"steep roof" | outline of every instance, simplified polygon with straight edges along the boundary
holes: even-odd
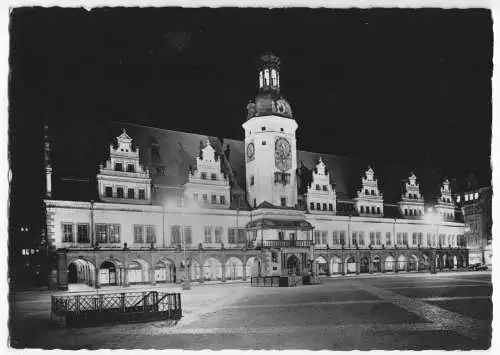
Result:
[[[109,157],[109,144],[116,144],[116,138],[124,129],[133,140],[133,144],[140,149],[139,155],[141,163],[150,170],[153,185],[168,187],[179,187],[187,181],[189,171],[196,168],[196,157],[200,152],[200,146],[208,139],[222,163],[223,172],[229,177],[232,192],[242,193],[246,186],[244,142],[232,139],[225,139],[193,133],[181,132],[121,122],[98,123],[92,122],[70,121],[66,126],[54,127],[52,149],[52,155],[54,172],[53,191],[54,198],[84,200],[96,199],[95,177],[99,164],[103,164]],[[305,192],[312,179],[312,173],[320,156],[325,164],[329,173],[331,182],[335,187],[339,202],[351,200],[361,187],[361,179],[369,164],[373,167],[386,203],[394,203],[400,200],[403,182],[415,167],[408,163],[380,161],[376,162],[358,158],[350,158],[304,151],[297,151],[297,172],[299,193]],[[426,200],[436,197],[439,191],[439,178],[434,181],[421,184],[421,190]]]

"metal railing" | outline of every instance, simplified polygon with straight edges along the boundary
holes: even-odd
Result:
[[[51,296],[51,318],[57,317],[59,321],[69,325],[73,325],[93,323],[115,322],[121,320],[130,321],[160,319],[166,319],[177,320],[182,317],[182,310],[180,293],[170,293],[158,291],[149,291],[145,292],[121,293],[82,295],[58,296]]]
[[[311,246],[314,242],[307,240],[263,240],[265,241],[261,241],[255,242],[257,247],[272,248],[293,247],[307,247]]]

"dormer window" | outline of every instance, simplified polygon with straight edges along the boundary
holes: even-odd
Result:
[[[132,164],[127,164],[127,172],[135,172],[135,166]]]
[[[123,167],[122,163],[115,163],[115,171],[123,171]]]

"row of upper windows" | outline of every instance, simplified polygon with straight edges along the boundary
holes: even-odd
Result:
[[[202,178],[200,179],[207,180],[208,178],[208,174],[205,172],[201,172],[200,177]],[[210,179],[213,180],[217,180],[217,174],[215,173],[211,173],[210,175]]]
[[[192,230],[191,226],[184,226],[182,233],[181,232],[181,226],[177,225],[175,226],[171,226],[171,244],[192,244]],[[204,243],[212,243],[212,231],[214,231],[214,242],[217,244],[224,242],[223,227],[217,226],[218,227],[206,226],[204,228]],[[227,244],[246,244],[245,228],[227,228]]]
[[[421,209],[404,209],[404,215],[407,216],[422,216],[423,214]]]
[[[315,210],[315,209],[319,211],[324,210],[322,211],[327,211],[327,203],[322,203],[316,202],[318,203],[310,202],[310,210]],[[328,206],[328,211],[333,211],[333,204],[329,203]]]
[[[436,239],[436,234],[432,233],[427,233],[427,237],[424,241],[424,236],[422,232],[413,232],[411,235],[411,245],[415,246],[419,245],[423,246],[450,245],[458,245],[457,236],[453,235],[439,234]],[[390,245],[394,242],[398,245],[410,245],[408,240],[409,232],[397,232],[395,241],[392,240],[392,232],[385,232],[385,244],[382,238],[382,232],[377,232],[373,231],[369,233],[369,240],[366,240],[367,244],[373,246]],[[328,231],[314,230],[314,244],[325,245],[331,244],[328,237]],[[331,241],[332,245],[347,245],[346,235],[346,231],[341,231],[335,230],[333,232]],[[365,234],[364,231],[353,231],[351,235],[351,245],[365,246]]]
[[[367,190],[369,189],[365,189],[365,195],[376,195],[375,190],[373,189]]]
[[[116,195],[113,195],[113,188],[109,186],[105,186],[105,197],[112,198],[112,197],[121,198],[135,199],[135,189],[129,188],[128,187],[127,193],[127,197],[125,197],[124,192],[124,188],[122,187],[117,187],[116,190]],[[138,199],[141,200],[145,200],[146,198],[145,193],[145,189],[139,189],[138,192]]]
[[[96,241],[101,244],[112,243],[120,243],[120,236],[121,228],[120,224],[96,223],[94,226]],[[76,223],[76,242],[81,243],[90,243],[90,228],[88,223]],[[75,227],[74,223],[63,222],[61,227],[62,235],[62,241],[66,243],[75,243]]]
[[[123,168],[123,163],[119,162],[116,162],[115,165],[114,170],[117,171],[124,171]],[[126,172],[135,172],[135,165],[133,164],[127,164]]]
[[[360,213],[365,213],[370,214],[370,206],[360,206]],[[371,209],[371,213],[374,214],[381,214],[381,211],[380,207],[376,207],[372,206]]]
[[[417,194],[413,193],[415,194],[408,193],[407,196],[407,198],[412,199],[418,199],[418,198]]]
[[[216,204],[218,203],[222,205],[225,205],[226,203],[226,199],[224,195],[220,195],[218,200],[218,196],[213,194],[211,196],[211,202],[212,204]],[[202,194],[202,200],[204,203],[208,203],[208,194]],[[199,201],[199,194],[197,193],[193,193],[193,200],[195,201]]]
[[[319,184],[316,184],[316,190],[319,191],[328,191],[328,185],[324,185],[320,186]]]
[[[467,201],[471,201],[479,199],[479,193],[477,192],[473,193],[465,194],[464,196],[464,200]],[[461,198],[459,194],[456,198],[457,203],[459,203],[461,200]]]

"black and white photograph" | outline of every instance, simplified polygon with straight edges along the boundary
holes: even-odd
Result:
[[[490,8],[476,7],[344,7],[268,5],[193,7],[186,5],[64,7],[27,5],[11,7],[8,13],[7,169],[7,283],[8,305],[7,345],[10,349],[305,350],[491,350],[493,345],[493,198],[492,165],[494,14]]]

